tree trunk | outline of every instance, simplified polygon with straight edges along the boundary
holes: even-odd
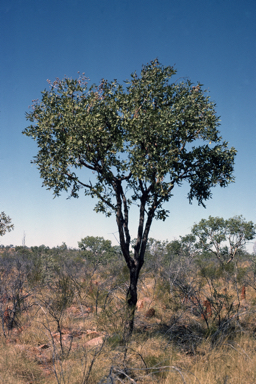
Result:
[[[158,203],[155,197],[151,207],[149,211],[144,231],[143,231],[145,215],[145,208],[149,192],[151,187],[145,192],[141,181],[141,189],[143,193],[141,199],[139,224],[138,229],[137,241],[134,247],[134,257],[131,257],[129,248],[130,244],[130,235],[128,227],[128,207],[126,197],[123,191],[120,179],[115,181],[113,187],[116,193],[117,208],[116,211],[116,218],[118,229],[121,249],[130,273],[130,283],[126,297],[126,315],[124,329],[124,342],[127,344],[133,332],[134,326],[134,319],[137,301],[137,285],[140,271],[144,263],[144,257],[149,231],[151,226],[155,211],[158,205]],[[123,207],[124,215],[122,212],[122,206]]]
[[[126,300],[126,308],[127,312],[125,321],[124,334],[124,340],[128,340],[132,334],[134,327],[134,320],[136,308],[137,300],[137,286],[140,268],[137,267],[139,266],[134,266],[134,267],[130,269],[130,283],[129,287],[127,291]]]

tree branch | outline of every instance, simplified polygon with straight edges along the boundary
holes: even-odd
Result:
[[[99,199],[100,199],[107,205],[112,209],[115,211],[116,211],[116,207],[108,201],[101,196],[101,195],[92,185],[86,184],[80,181],[80,180],[73,176],[68,173],[64,173],[69,179],[73,180],[81,185],[85,188],[87,188],[89,189],[96,194]]]
[[[123,191],[123,189],[121,184],[120,182],[120,187],[121,195],[123,203],[124,211],[124,219],[123,226],[125,234],[126,240],[126,244],[130,244],[130,237],[128,225],[128,215],[129,215],[127,203],[126,197]]]
[[[140,211],[139,222],[137,238],[136,244],[134,248],[135,252],[135,257],[136,259],[136,254],[140,255],[140,250],[143,233],[144,222],[145,216],[145,210],[146,200],[145,193],[141,198]]]
[[[80,164],[91,170],[96,171],[98,170],[94,167],[93,167],[85,162],[81,159],[81,155],[79,155],[79,160]]]
[[[124,220],[122,212],[122,201],[121,196],[122,192],[120,179],[119,180],[113,181],[113,188],[115,192],[116,196],[117,207],[116,210],[116,220],[118,228],[119,235],[121,248],[126,262],[130,270],[134,265],[134,260],[130,257],[129,250],[130,241],[128,241],[129,239],[129,231],[128,234],[128,238],[125,239],[124,230]]]
[[[158,197],[154,196],[154,200],[149,211],[145,227],[141,244],[139,256],[139,262],[141,265],[142,267],[144,260],[144,256],[149,233],[153,218],[154,218],[155,210],[156,210],[158,205],[157,198]]]

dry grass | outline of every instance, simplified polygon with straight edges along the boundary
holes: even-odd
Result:
[[[232,384],[256,383],[256,341],[254,337],[255,320],[254,316],[255,292],[248,289],[246,301],[239,306],[239,323],[235,321],[237,317],[230,317],[227,322],[229,326],[225,332],[219,333],[215,317],[208,319],[208,329],[206,322],[175,294],[170,295],[167,288],[152,278],[148,277],[141,280],[139,290],[143,305],[136,313],[134,336],[127,346],[127,356],[124,362],[125,346],[122,339],[122,330],[125,314],[125,288],[121,286],[113,289],[111,283],[105,283],[101,274],[93,285],[86,281],[81,283],[79,295],[76,291],[68,305],[62,307],[56,302],[55,293],[47,288],[30,290],[29,301],[34,305],[21,315],[20,320],[21,328],[15,328],[0,337],[0,382],[10,384],[54,383],[77,384],[108,384],[107,377],[112,377],[114,383],[138,383],[145,384],[157,383],[164,384],[171,383]],[[152,317],[145,316],[150,307],[156,311]],[[223,305],[221,315],[224,319],[228,308]],[[99,343],[93,346],[87,342],[98,339]],[[235,296],[235,291],[229,293]],[[47,297],[48,302],[42,301]]]

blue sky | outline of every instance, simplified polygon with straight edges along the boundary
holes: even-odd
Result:
[[[164,65],[174,65],[178,72],[176,77],[186,77],[195,83],[199,80],[210,93],[210,97],[216,104],[217,113],[221,118],[220,134],[238,151],[235,166],[236,182],[225,188],[213,188],[213,198],[207,202],[207,208],[199,207],[196,201],[190,206],[186,196],[188,190],[186,186],[174,190],[174,196],[166,206],[170,211],[170,216],[165,222],[155,221],[152,226],[150,236],[160,240],[173,239],[189,233],[193,224],[210,215],[227,218],[241,214],[248,220],[256,221],[256,82],[256,0],[154,0],[36,0],[1,0],[0,5],[0,73],[1,79],[0,102],[0,211],[5,211],[12,219],[16,229],[0,238],[0,244],[21,245],[24,234],[27,246],[44,244],[52,247],[66,242],[68,246],[77,247],[77,241],[86,236],[102,236],[115,242],[117,230],[114,216],[108,218],[93,211],[93,200],[82,196],[78,199],[66,200],[67,195],[54,199],[51,191],[41,187],[42,181],[35,166],[31,166],[30,161],[37,152],[36,142],[20,133],[28,124],[24,116],[33,99],[41,98],[41,91],[48,87],[46,80],[65,76],[76,77],[78,71],[83,72],[96,84],[101,78],[126,80],[134,70],[140,71],[142,65],[156,58]],[[131,212],[130,224],[132,237],[136,236],[138,214],[136,210]]]

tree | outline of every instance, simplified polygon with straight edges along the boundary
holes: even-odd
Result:
[[[242,216],[236,216],[227,220],[222,218],[209,216],[208,220],[203,219],[192,227],[192,234],[198,239],[197,248],[212,255],[216,256],[221,264],[228,264],[233,261],[236,255],[241,252],[248,241],[254,239],[256,232],[256,227],[251,220],[247,222]]]
[[[115,251],[112,247],[111,242],[110,240],[106,240],[102,237],[98,237],[88,236],[84,238],[79,242],[78,243],[78,247],[83,251],[86,258],[87,259],[93,262],[93,264],[101,264],[106,265],[109,260],[115,255]]]
[[[199,83],[195,86],[188,80],[170,84],[170,79],[177,71],[171,66],[165,67],[155,60],[142,67],[140,77],[134,72],[124,88],[115,80],[111,82],[103,79],[99,85],[88,86],[88,80],[83,74],[77,79],[56,79],[52,84],[49,80],[50,90],[42,91],[42,100],[33,102],[32,111],[25,116],[32,124],[22,132],[35,139],[39,148],[38,154],[33,161],[37,166],[43,179],[43,184],[57,196],[63,191],[70,191],[70,197],[78,197],[82,188],[86,194],[99,199],[94,210],[104,213],[108,216],[115,213],[121,249],[130,272],[130,283],[127,293],[127,305],[130,316],[127,324],[127,332],[131,335],[137,299],[137,285],[139,274],[144,262],[144,256],[150,229],[153,219],[165,220],[169,212],[163,205],[171,199],[174,186],[180,186],[186,180],[190,186],[188,197],[190,204],[194,198],[203,206],[205,201],[211,197],[211,188],[218,184],[222,187],[233,181],[233,168],[236,149],[228,149],[228,143],[223,141],[218,130],[219,119],[216,115],[215,107]],[[130,249],[129,209],[133,201],[139,208],[139,218],[136,245],[132,256]],[[83,168],[94,173],[91,179],[80,170]]]
[[[1,212],[0,215],[0,236],[6,235],[4,234],[7,232],[9,232],[14,229],[14,225],[12,224],[11,223],[11,218],[4,213],[6,212]]]

